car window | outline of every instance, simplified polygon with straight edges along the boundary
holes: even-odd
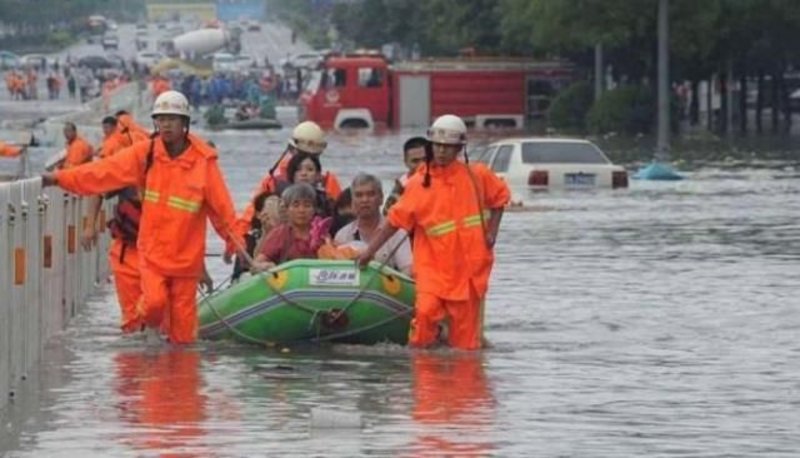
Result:
[[[359,87],[376,88],[381,87],[383,83],[383,74],[381,70],[376,68],[363,67],[358,69],[358,83]]]
[[[477,149],[473,154],[469,154],[472,158],[473,156],[475,161],[488,165],[491,158],[494,152],[498,148],[495,146],[491,146],[489,147],[485,147]]]
[[[314,93],[319,89],[321,82],[323,73],[319,71],[311,72],[310,76],[307,80],[303,91],[308,91]]]
[[[513,152],[513,145],[503,145],[499,147],[499,148],[495,157],[492,163],[491,167],[494,172],[502,173],[508,171],[512,152]]]
[[[327,89],[337,87],[344,87],[346,84],[346,70],[341,68],[329,68],[323,73],[322,78],[322,86]]]
[[[571,143],[566,142],[562,143],[552,142],[527,142],[522,144],[522,159],[524,164],[545,163],[570,163],[593,164],[606,164],[610,162],[596,146],[586,143]]]

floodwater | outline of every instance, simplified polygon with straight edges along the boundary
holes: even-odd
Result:
[[[41,370],[30,378],[0,422],[0,447],[9,457],[58,456],[565,456],[585,457],[656,456],[796,456],[800,445],[800,319],[797,296],[800,291],[800,170],[790,165],[769,169],[696,169],[687,181],[667,183],[632,182],[626,191],[519,194],[538,210],[505,215],[488,302],[486,333],[494,347],[470,354],[446,351],[412,352],[398,346],[267,349],[224,343],[202,343],[190,348],[146,347],[141,341],[117,335],[118,310],[109,286],[91,300],[63,336],[50,343]],[[209,135],[221,148],[223,165],[237,202],[241,204],[280,150],[288,131]],[[404,135],[334,136],[323,163],[346,180],[361,168],[388,180],[401,171],[399,153]],[[217,282],[224,279],[228,270],[214,256],[209,260]],[[209,251],[218,253],[222,245],[212,236]]]

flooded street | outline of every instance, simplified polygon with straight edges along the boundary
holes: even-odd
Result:
[[[0,448],[8,457],[65,456],[795,456],[800,442],[800,364],[800,317],[797,313],[800,249],[800,172],[791,167],[774,170],[698,170],[682,183],[632,182],[629,191],[518,194],[538,211],[506,214],[502,227],[486,313],[486,334],[494,347],[481,353],[413,352],[395,346],[270,349],[208,342],[189,348],[145,347],[141,340],[119,337],[116,327],[119,311],[110,285],[105,286],[63,336],[50,343],[40,372],[32,375],[1,419]],[[226,175],[239,207],[280,152],[289,130],[266,133],[202,133],[219,145]],[[345,183],[360,170],[374,172],[387,182],[401,172],[400,146],[411,131],[397,135],[332,137],[322,165],[337,172]],[[229,272],[217,256],[208,261],[218,284]],[[218,255],[222,244],[212,234],[208,252]],[[325,429],[331,423],[346,426],[350,428]]]

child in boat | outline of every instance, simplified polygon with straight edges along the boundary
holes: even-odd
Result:
[[[255,214],[251,220],[250,229],[245,236],[245,243],[247,252],[251,256],[255,256],[259,248],[265,239],[267,234],[274,228],[281,224],[286,218],[282,215],[280,198],[268,190],[257,195],[253,200],[253,206],[255,210]],[[237,281],[243,273],[249,270],[249,265],[242,259],[237,256],[232,277],[232,281]]]

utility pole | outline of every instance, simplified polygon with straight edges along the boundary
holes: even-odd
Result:
[[[658,64],[657,87],[658,91],[657,134],[657,144],[653,162],[641,169],[633,178],[652,180],[679,180],[684,178],[674,171],[670,165],[666,163],[670,160],[670,103],[668,45],[669,40],[668,27],[669,0],[659,0],[658,7],[658,43],[657,58]]]
[[[669,26],[668,22],[669,8],[669,0],[659,0],[658,9],[658,56],[657,60],[658,64],[658,104],[657,139],[656,160],[661,161],[668,161],[670,156],[670,134],[669,61]]]
[[[605,77],[605,73],[603,70],[604,66],[603,61],[603,49],[601,43],[597,43],[595,46],[595,59],[594,57],[595,68],[594,97],[595,101],[600,98],[604,89]]]

